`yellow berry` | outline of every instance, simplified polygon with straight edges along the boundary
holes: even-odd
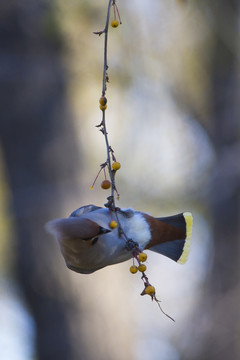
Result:
[[[116,19],[111,22],[111,26],[114,28],[118,27],[119,23]]]
[[[100,105],[105,106],[107,103],[107,98],[104,96],[102,96],[99,100]]]
[[[144,272],[147,268],[146,265],[142,264],[141,263],[138,267],[138,269],[140,272]]]
[[[109,227],[113,229],[117,227],[118,225],[119,224],[115,221],[113,220],[109,223]]]
[[[139,254],[138,257],[141,262],[145,262],[147,259],[147,254],[146,254],[142,252],[142,253]]]
[[[102,180],[101,187],[103,189],[109,189],[111,186],[111,184],[109,180],[104,180],[103,182]]]
[[[137,266],[133,265],[130,267],[130,272],[134,274],[137,273],[138,269]]]
[[[115,161],[116,162],[113,162],[112,167],[113,171],[114,169],[115,171],[120,169],[121,165],[120,163]]]
[[[102,111],[107,109],[107,105],[106,104],[104,105],[99,104],[101,105],[99,106]]]
[[[147,286],[145,289],[145,293],[151,296],[155,294],[155,288],[151,285]]]

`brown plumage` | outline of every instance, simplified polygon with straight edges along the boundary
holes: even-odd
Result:
[[[60,219],[54,220],[48,223],[48,229],[52,230],[56,229],[57,233],[61,234],[61,238],[78,239],[85,240],[89,240],[104,232],[102,227],[100,226],[95,222],[88,219],[83,218],[77,218],[71,217],[73,218]]]
[[[182,239],[185,239],[186,233],[185,231],[178,227],[164,222],[147,214],[143,214],[148,223],[150,228],[151,234],[151,239],[145,248],[146,249],[148,249],[156,245],[170,241]]]

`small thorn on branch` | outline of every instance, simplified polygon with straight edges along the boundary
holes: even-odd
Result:
[[[99,127],[103,126],[103,122],[99,123],[101,124],[94,126],[98,128]]]
[[[100,31],[93,32],[93,34],[101,36],[102,34],[106,32],[105,28],[104,30]]]

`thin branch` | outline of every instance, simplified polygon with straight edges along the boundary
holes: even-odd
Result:
[[[101,127],[100,131],[102,132],[105,138],[106,147],[107,153],[107,160],[106,162],[111,182],[111,195],[107,198],[108,202],[104,205],[109,208],[109,210],[114,212],[118,223],[119,235],[124,237],[126,242],[126,247],[130,252],[134,249],[138,248],[138,244],[129,239],[125,233],[121,225],[117,211],[118,207],[117,209],[115,202],[115,193],[116,189],[115,180],[116,171],[112,170],[111,157],[112,156],[114,162],[116,160],[113,154],[113,150],[109,143],[107,130],[106,125],[105,112],[106,108],[103,108],[102,113],[102,122],[96,127]],[[108,40],[108,34],[110,13],[111,5],[113,6],[114,10],[114,17],[116,17],[116,9],[120,20],[119,12],[116,4],[116,0],[109,0],[106,21],[104,30],[97,32],[93,33],[100,35],[104,33],[104,51],[103,72],[102,93],[102,97],[105,97],[106,92],[107,88],[108,76],[107,72],[108,68],[107,58]]]
[[[107,83],[109,79],[107,74],[108,66],[107,58],[108,42],[108,36],[110,13],[111,6],[113,6],[114,16],[115,21],[117,15],[121,25],[121,20],[117,5],[116,4],[116,0],[109,0],[108,4],[106,20],[105,26],[102,31],[94,32],[94,34],[100,35],[104,34],[104,54],[103,69],[102,92],[102,96],[100,99],[100,108],[102,111],[102,119],[101,123],[97,126],[104,136],[106,145],[107,159],[105,163],[101,165],[101,167],[97,175],[91,188],[93,187],[100,172],[103,169],[106,181],[106,177],[105,168],[107,165],[111,184],[111,195],[107,197],[107,203],[103,205],[108,208],[110,212],[111,218],[113,218],[111,212],[113,212],[116,218],[118,226],[118,236],[124,238],[125,242],[125,247],[128,251],[132,252],[133,257],[138,263],[139,267],[142,266],[141,262],[138,256],[141,252],[140,248],[138,243],[128,237],[124,231],[119,218],[119,212],[121,211],[115,204],[115,192],[119,195],[115,184],[115,180],[116,170],[112,168],[111,157],[113,162],[117,161],[116,160],[113,149],[109,144],[108,133],[107,134],[106,121],[105,114],[107,106],[107,99],[105,96],[107,88]],[[154,286],[154,293],[147,293],[146,290],[148,287],[152,287],[144,271],[139,270],[143,273],[141,278],[144,284],[144,289],[141,295],[149,294],[152,299],[156,301],[161,311],[169,318],[174,321],[174,319],[164,312],[160,304],[160,301],[156,298]]]
[[[107,161],[108,170],[111,182],[111,199],[112,200],[107,203],[109,208],[114,211],[115,209],[115,201],[114,192],[116,188],[115,183],[115,173],[111,168],[111,157],[112,149],[109,144],[108,135],[106,126],[105,113],[105,109],[103,109],[102,112],[102,120],[100,125],[102,128],[101,130],[104,136],[106,145],[107,155]],[[102,97],[105,97],[106,92],[107,88],[108,76],[107,72],[108,68],[107,58],[108,38],[109,21],[111,5],[115,4],[115,0],[109,0],[107,11],[106,21],[105,26],[103,30],[98,32],[94,32],[94,33],[99,35],[99,36],[104,33],[104,54],[103,69],[102,92]]]

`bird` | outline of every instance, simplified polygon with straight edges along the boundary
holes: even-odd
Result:
[[[45,226],[48,232],[54,235],[60,247],[61,252],[68,268],[78,273],[85,274],[90,274],[107,266],[123,262],[132,258],[134,245],[139,251],[150,250],[165,256],[180,264],[184,264],[187,260],[190,248],[192,231],[193,218],[191,212],[186,212],[171,216],[156,218],[147,213],[135,210],[131,208],[124,209],[116,208],[114,212],[108,208],[100,207],[92,204],[83,206],[72,212],[68,218],[61,218],[48,221]],[[110,225],[113,220],[117,225],[113,229]]]

